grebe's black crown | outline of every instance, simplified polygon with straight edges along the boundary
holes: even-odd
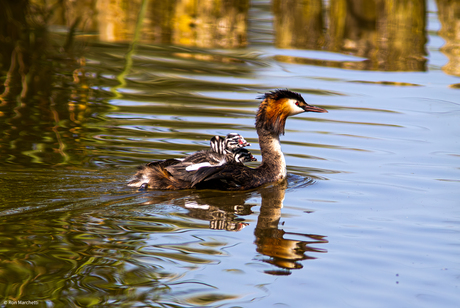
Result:
[[[263,100],[269,98],[275,100],[283,99],[284,98],[289,99],[293,99],[301,102],[305,102],[303,98],[299,93],[291,91],[287,89],[276,89],[278,90],[271,91],[264,94],[258,97],[257,98],[257,99],[261,99]]]

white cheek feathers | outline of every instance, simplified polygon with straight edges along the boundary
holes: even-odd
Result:
[[[302,108],[296,105],[297,101],[298,100],[293,99],[289,99],[288,102],[288,103],[290,107],[290,111],[289,116],[290,116],[305,112],[306,111]]]

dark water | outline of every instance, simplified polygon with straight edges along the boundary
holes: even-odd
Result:
[[[408,10],[426,9],[426,21],[420,33],[412,29],[405,39],[392,37],[390,46],[369,47],[375,38],[382,43],[393,31],[361,25],[338,45],[332,24],[311,33],[304,41],[299,33],[307,25],[289,22],[294,2],[237,1],[226,11],[235,28],[225,33],[223,17],[207,32],[201,28],[208,21],[185,23],[197,32],[173,32],[182,26],[148,27],[155,12],[138,2],[131,2],[134,17],[126,22],[127,34],[116,24],[119,37],[109,38],[111,24],[99,21],[99,31],[108,30],[97,38],[90,28],[76,33],[73,51],[67,50],[68,34],[56,26],[51,28],[49,45],[33,45],[27,74],[20,70],[27,64],[22,51],[3,51],[0,111],[0,306],[50,307],[448,307],[457,307],[460,300],[460,193],[460,121],[458,39],[457,21],[448,14],[455,8],[414,0]],[[249,149],[261,161],[253,121],[260,94],[276,88],[287,88],[301,93],[307,102],[329,109],[329,114],[302,114],[288,119],[282,142],[289,173],[286,183],[247,192],[183,191],[139,191],[126,187],[126,182],[140,163],[175,157],[208,147],[210,137],[239,131],[252,145]],[[143,30],[135,31],[137,17],[146,19]],[[332,1],[322,9],[331,8],[339,9],[341,1]],[[177,1],[174,12],[179,15],[186,1]],[[99,16],[111,15],[110,7],[104,12],[98,3]],[[416,12],[406,20],[425,20]],[[237,23],[242,13],[248,23]],[[303,6],[316,1],[300,1]]]

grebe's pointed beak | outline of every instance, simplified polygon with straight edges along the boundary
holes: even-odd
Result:
[[[327,113],[329,112],[325,109],[319,107],[306,104],[306,105],[301,107],[307,112],[312,112],[323,113]]]

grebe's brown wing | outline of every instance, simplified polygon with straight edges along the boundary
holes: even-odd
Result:
[[[180,162],[180,163],[172,165],[169,166],[165,168],[174,178],[180,179],[180,180],[189,182],[191,181],[194,174],[193,170],[192,172],[191,172],[187,170],[187,166],[188,167],[195,165],[191,162]]]

